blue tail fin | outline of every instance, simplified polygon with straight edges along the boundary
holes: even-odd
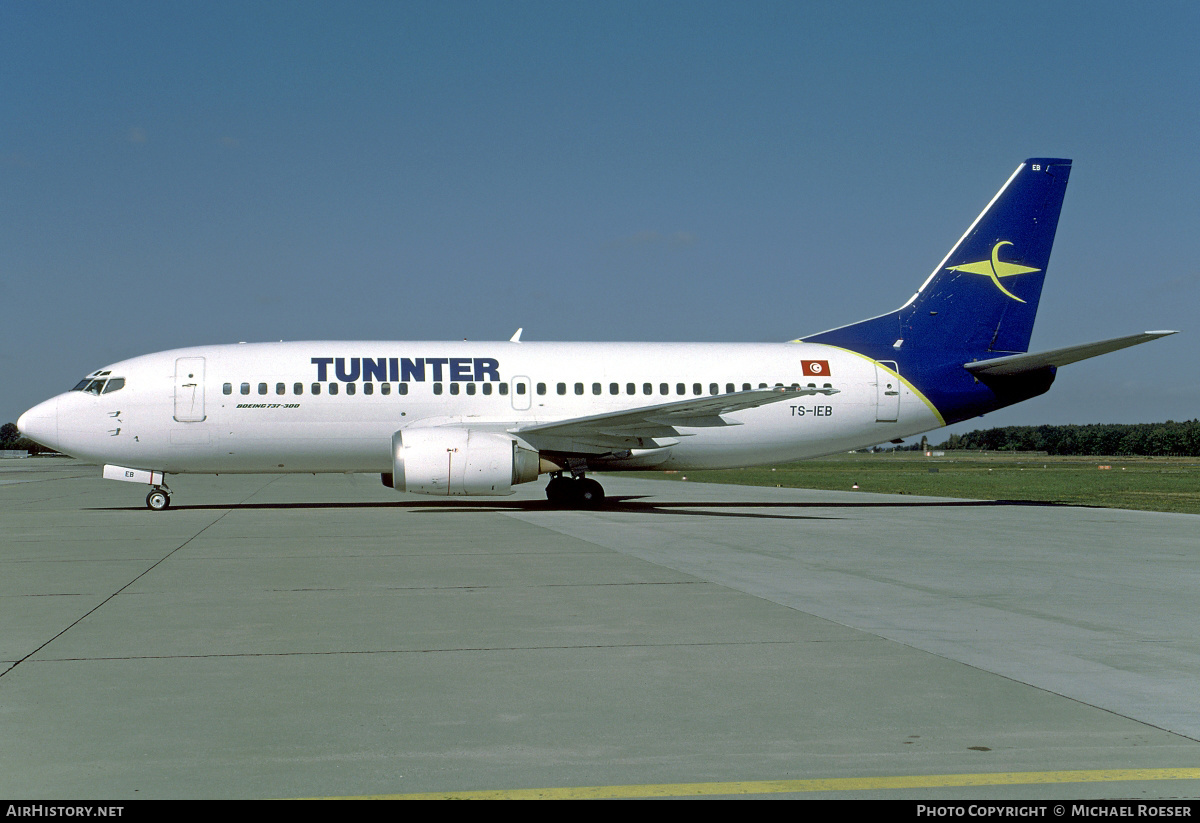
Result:
[[[1027,351],[1071,166],[1071,160],[1042,158],[1024,161],[907,304],[893,313],[804,338],[803,342],[826,343],[861,352],[876,359],[895,359],[902,352],[924,359],[935,352],[954,352],[965,360]]]

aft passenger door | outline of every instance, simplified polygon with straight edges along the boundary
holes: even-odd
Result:
[[[177,358],[176,363],[174,389],[174,419],[179,422],[200,422],[205,420],[204,387],[205,357],[193,357],[191,358]]]
[[[879,361],[875,363],[877,392],[877,422],[894,422],[898,420],[900,399],[900,384],[897,364],[892,361]]]

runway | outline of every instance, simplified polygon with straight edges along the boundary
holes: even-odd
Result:
[[[99,469],[59,458],[0,461],[0,796],[43,799],[238,798],[408,796],[740,796],[939,799],[1174,798],[1200,796],[1200,563],[1199,517],[1188,515],[600,477],[614,505],[597,512],[550,507],[538,482],[507,498],[436,498],[395,494],[371,475],[172,477],[173,508],[157,514],[143,508],[144,487],[100,480]]]

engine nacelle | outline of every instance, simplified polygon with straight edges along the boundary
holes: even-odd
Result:
[[[511,495],[513,485],[537,480],[539,467],[539,455],[537,451],[507,434],[450,427],[431,427],[399,430],[392,436],[393,470],[390,483],[396,490],[435,495]]]

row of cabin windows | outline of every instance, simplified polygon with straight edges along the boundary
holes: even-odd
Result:
[[[480,384],[450,382],[449,393],[454,396],[463,393],[473,396],[477,393],[506,395],[510,392],[508,383],[484,382]],[[320,395],[323,390],[332,395],[339,394],[339,384],[314,382],[309,390],[312,395]],[[645,396],[655,395],[655,384],[647,382],[640,385],[640,393]],[[662,396],[672,395],[672,385],[664,382],[657,384],[657,393]],[[673,385],[674,395],[683,396],[688,394],[689,385],[681,382]],[[612,381],[607,387],[609,395],[622,395],[622,384]],[[635,395],[639,393],[638,383],[624,383],[624,395]],[[274,394],[282,396],[288,394],[286,382],[274,383]],[[304,395],[305,383],[297,382],[292,384],[291,395]],[[585,383],[576,381],[573,385],[573,394],[581,396],[586,393]],[[269,383],[261,382],[257,384],[257,395],[267,395],[271,392]],[[568,383],[560,382],[555,385],[555,392],[562,397],[568,394]],[[592,395],[604,395],[603,383],[595,382],[589,387]],[[690,387],[692,395],[704,395],[704,384],[692,383]],[[375,395],[375,383],[362,383],[362,394]],[[548,393],[548,384],[539,381],[534,389],[542,397]],[[391,395],[392,383],[380,383],[378,394]],[[709,395],[721,394],[721,384],[711,383],[707,386]],[[397,383],[396,394],[408,395],[409,383]],[[526,384],[518,381],[513,388],[516,394],[523,395],[527,392]],[[251,395],[251,383],[243,382],[239,386],[241,395]],[[345,383],[346,395],[357,394],[357,383]],[[443,382],[434,382],[432,386],[434,395],[444,394]],[[732,393],[739,390],[736,383],[725,383],[724,393]],[[223,395],[233,395],[233,383],[223,383]],[[752,390],[752,383],[741,383],[740,391]],[[768,383],[759,383],[758,388],[768,388]],[[774,386],[784,386],[781,382]]]
[[[331,395],[339,395],[340,385],[335,382],[327,383],[313,382],[308,393],[319,396],[324,391]],[[494,384],[496,393],[507,396],[509,389],[508,383],[482,383],[482,395],[492,395]],[[288,394],[287,383],[279,382],[274,384],[274,394],[282,396]],[[305,384],[300,382],[292,383],[291,394],[296,396],[305,394]],[[367,395],[376,394],[375,383],[362,383],[362,394]],[[257,395],[267,395],[271,393],[269,384],[261,381],[257,386]],[[392,383],[380,383],[378,393],[382,395],[392,395]],[[345,390],[346,395],[355,395],[358,390],[356,383],[346,383]],[[397,383],[396,394],[407,395],[409,388],[408,383]],[[240,395],[251,395],[251,383],[245,382],[240,384]],[[222,389],[224,395],[233,395],[233,383],[224,383]],[[466,387],[466,393],[470,395],[476,394],[476,384],[470,382]],[[460,384],[452,382],[450,392],[456,395],[460,393]],[[442,394],[442,383],[433,383],[434,394]]]
[[[624,384],[623,391],[620,383],[612,382],[607,385],[607,394],[612,395],[635,395],[639,393],[639,385],[631,382]],[[647,382],[640,385],[640,394],[647,396],[655,394],[655,384]],[[666,382],[657,384],[657,393],[664,396],[672,394],[672,385]],[[592,395],[600,395],[605,393],[603,383],[596,382],[591,384],[590,389]],[[675,383],[674,395],[687,395],[689,387],[684,383]],[[700,383],[693,383],[690,388],[693,395],[704,395],[704,385]],[[721,394],[721,384],[711,382],[708,386],[708,393],[714,395]],[[582,395],[586,393],[584,383],[578,382],[573,385],[574,395]],[[556,386],[556,392],[559,396],[568,394],[567,384],[559,382]],[[724,393],[732,393],[739,390],[735,383],[725,383]],[[547,395],[547,387],[545,383],[539,383],[536,388],[539,395]],[[752,389],[752,383],[742,383],[740,390],[745,391]],[[758,388],[768,388],[768,383],[760,383]],[[777,383],[778,387],[783,383]]]
[[[639,395],[639,385],[631,382],[623,384],[612,382],[607,385],[607,394],[612,395]],[[674,385],[664,382],[657,384],[657,394],[664,396],[673,394],[683,396],[689,393],[689,385],[681,382]],[[739,386],[733,382],[724,384],[724,393],[729,394],[739,391],[748,391],[754,388],[753,383],[745,382]],[[656,384],[647,382],[640,385],[640,394],[650,396],[656,393]],[[698,396],[705,393],[705,385],[699,382],[690,384],[690,394]],[[590,394],[601,395],[605,393],[604,383],[595,382],[590,384]],[[722,385],[714,382],[707,385],[707,393],[714,396],[722,393]],[[583,395],[587,393],[586,383],[575,382],[572,390],[575,395]],[[561,382],[555,385],[556,394],[564,396],[568,394],[568,384]],[[546,395],[548,391],[547,383],[536,383],[536,391],[537,395]],[[524,394],[525,386],[518,383],[516,389],[519,394]],[[764,382],[757,385],[759,389],[768,388],[770,384]],[[775,383],[775,387],[783,387],[784,383]],[[792,387],[799,387],[799,383],[792,383]]]

